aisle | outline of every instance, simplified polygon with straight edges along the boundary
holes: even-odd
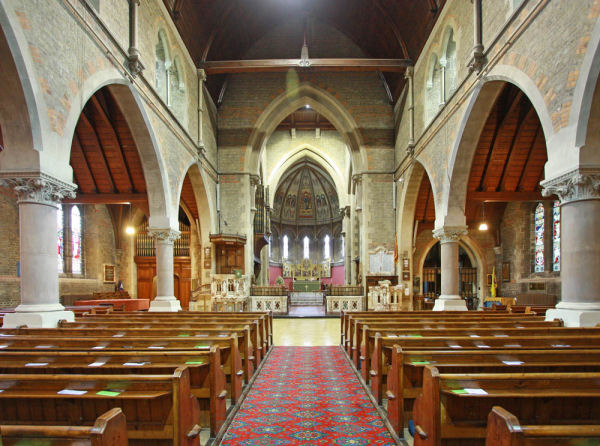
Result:
[[[391,445],[395,444],[351,368],[339,346],[321,347],[274,347],[267,361],[227,432],[221,444],[226,446],[243,445]]]

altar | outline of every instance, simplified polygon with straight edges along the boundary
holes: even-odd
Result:
[[[293,280],[293,292],[318,292],[321,288],[321,284],[320,280]]]

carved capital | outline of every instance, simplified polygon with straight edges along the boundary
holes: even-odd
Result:
[[[129,48],[129,53],[127,59],[127,66],[129,70],[132,77],[134,78],[141,74],[145,67],[141,61],[139,52],[136,47]]]
[[[600,199],[600,171],[596,169],[578,169],[555,178],[541,182],[543,188],[542,193],[543,196],[557,195],[562,203],[593,199]]]
[[[250,185],[255,187],[259,185],[260,183],[260,176],[251,174],[249,177]]]
[[[352,181],[354,185],[358,185],[362,183],[362,174],[354,174],[352,177]]]
[[[480,73],[483,68],[486,62],[485,56],[483,52],[483,45],[476,45],[473,49],[472,56],[468,63],[468,68],[470,72]]]
[[[463,226],[457,227],[444,227],[438,228],[433,230],[433,237],[437,239],[442,243],[457,242],[462,236],[467,234],[467,228]]]
[[[29,174],[25,173],[21,174],[12,174],[3,178],[0,177],[0,185],[12,188],[17,196],[18,203],[35,203],[48,205],[58,207],[62,200],[66,198],[75,198],[75,193],[76,185],[62,181],[42,173]]]
[[[148,230],[148,234],[155,239],[157,243],[166,243],[171,244],[181,236],[180,231],[168,228],[166,229],[151,228]]]
[[[407,66],[405,72],[405,76],[404,74],[405,79],[412,79],[414,75],[414,66]]]
[[[346,206],[344,207],[339,209],[341,217],[350,217],[350,206]]]

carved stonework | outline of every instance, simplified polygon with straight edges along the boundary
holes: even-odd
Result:
[[[135,48],[129,48],[129,54],[127,60],[127,65],[131,75],[134,78],[141,74],[145,67],[141,61],[139,51]]]
[[[7,187],[13,188],[18,198],[18,203],[35,203],[49,205],[56,207],[66,198],[75,198],[75,193],[76,185],[68,183],[62,181],[41,173],[29,176],[26,174],[15,176],[0,178],[0,185]]]
[[[600,172],[597,170],[591,170],[579,169],[556,178],[545,181],[541,183],[543,188],[542,192],[543,196],[549,196],[553,194],[558,196],[561,203],[566,203],[576,201],[592,199],[600,199]]]
[[[462,236],[467,234],[467,227],[444,227],[433,230],[433,237],[437,239],[442,243],[457,242]]]
[[[341,214],[342,218],[344,217],[350,217],[350,213],[351,211],[350,206],[346,206],[342,208],[340,208],[340,216]]]
[[[152,237],[159,243],[167,243],[171,244],[181,236],[180,231],[167,228],[169,229],[149,229],[148,234]]]
[[[486,59],[483,53],[474,48],[473,52],[472,57],[468,63],[468,71],[478,73],[483,69],[484,64],[485,66]]]

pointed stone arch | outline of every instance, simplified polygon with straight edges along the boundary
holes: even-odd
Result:
[[[51,148],[47,137],[50,133],[50,128],[43,99],[43,93],[38,82],[32,81],[37,79],[28,47],[27,41],[13,11],[3,3],[0,3],[0,54],[2,62],[0,69],[0,121],[3,125],[2,131],[6,150],[0,155],[0,169],[15,171],[43,171],[70,183],[71,173],[68,166],[52,165],[44,165],[43,160],[52,158],[46,154]]]
[[[343,138],[349,149],[354,172],[358,173],[363,171],[366,167],[366,156],[359,127],[349,111],[330,93],[305,81],[297,87],[281,94],[268,105],[258,119],[248,141],[248,148],[251,154],[246,157],[246,170],[258,174],[261,154],[266,142],[277,126],[286,116],[304,106],[308,105],[331,122]]]
[[[285,157],[276,165],[266,183],[275,192],[281,178],[289,168],[301,159],[306,157],[312,159],[322,167],[331,177],[334,180],[340,200],[340,208],[348,205],[346,196],[347,184],[342,173],[331,159],[327,155],[323,150],[309,144],[303,144],[286,153]],[[271,207],[273,204],[274,194],[270,195]],[[344,201],[341,200],[344,196]]]
[[[554,134],[551,118],[542,95],[533,82],[525,73],[513,67],[501,65],[494,68],[491,73],[478,83],[466,105],[464,113],[458,127],[449,158],[447,176],[444,180],[444,189],[439,201],[439,213],[436,217],[436,227],[449,226],[462,226],[466,224],[465,217],[467,186],[474,154],[483,128],[487,120],[489,113],[505,83],[511,83],[521,90],[530,101],[540,121],[546,142],[548,154],[548,164],[561,155],[558,151],[553,151],[551,144]]]

